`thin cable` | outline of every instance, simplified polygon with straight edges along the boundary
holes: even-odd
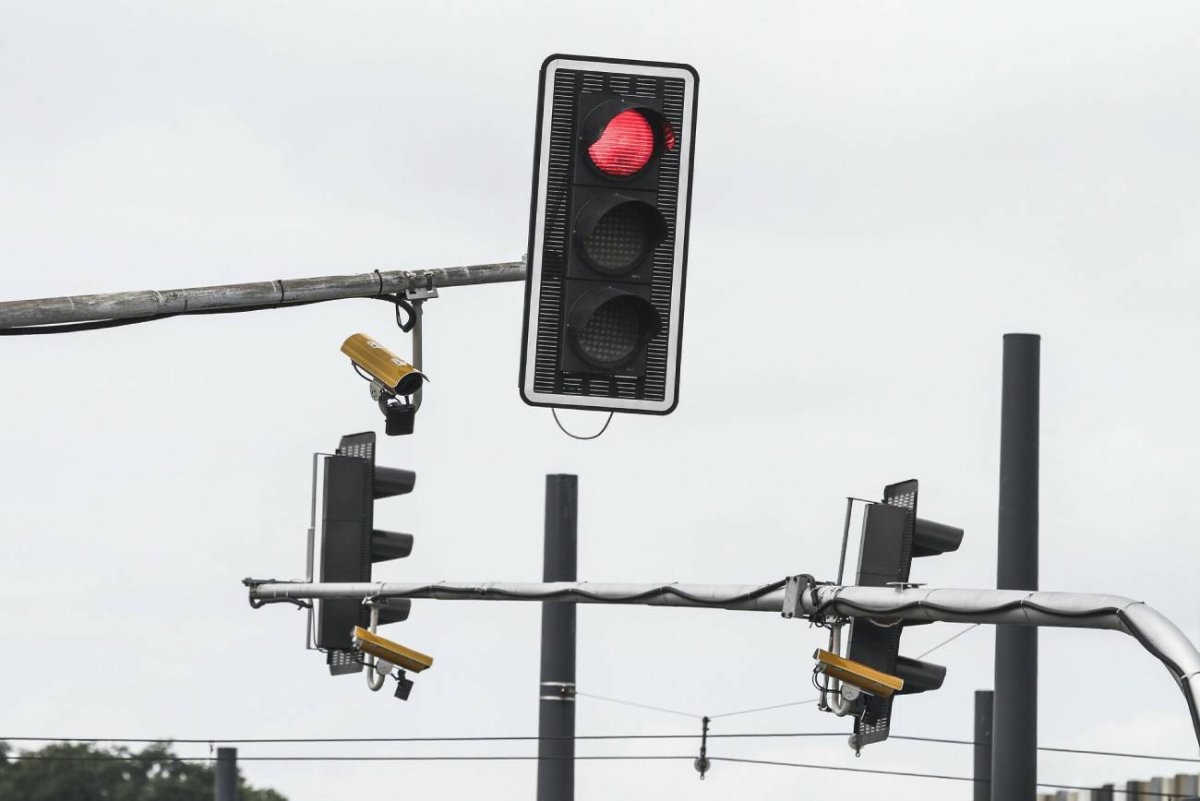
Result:
[[[94,737],[82,738],[27,736],[0,736],[0,742],[123,743],[135,744],[154,743],[185,744],[268,744],[411,743],[536,741],[541,739],[608,740],[647,740],[694,739],[696,735],[692,732],[684,734],[637,734],[577,735],[573,737],[540,737],[536,735],[502,736],[365,737],[323,738],[126,738]],[[1200,758],[1102,750],[1038,746],[1037,751],[1188,763],[1200,763]],[[828,737],[844,737],[846,732],[742,732],[738,733],[710,733],[710,739],[749,739]],[[890,734],[889,739],[907,741],[968,746],[986,746],[971,740]],[[702,717],[689,713],[577,692],[577,696],[582,695],[603,700],[696,718]]]
[[[350,363],[355,372],[362,378],[371,383],[373,383],[377,380],[372,376],[362,370],[357,363],[351,360]]]
[[[714,719],[741,715],[789,707],[816,703],[820,698],[813,698],[730,712],[709,715],[709,719]],[[657,707],[598,696],[589,696],[616,703],[620,703],[632,706],[639,706],[654,710],[674,713],[698,718],[702,716],[665,709]],[[962,635],[982,624],[972,624],[959,632],[920,655],[917,659],[922,659]],[[589,695],[577,691],[576,695]]]
[[[710,719],[734,716],[795,706],[804,705],[818,702],[818,698],[795,701],[725,713],[709,715]],[[930,654],[946,645],[969,631],[981,625],[977,623],[968,626],[944,641],[936,645],[920,655],[916,659],[922,659]]]
[[[949,638],[916,657],[918,660],[923,659],[930,654],[970,631],[983,624],[975,623],[959,631]]]
[[[29,737],[0,737],[0,742],[98,743],[177,744],[293,744],[394,743],[493,742],[509,742],[551,740],[603,741],[608,740],[648,740],[695,739],[695,733],[680,734],[627,734],[556,736],[523,735],[517,736],[461,736],[393,737],[315,738],[246,738],[234,739],[89,738]],[[740,738],[778,738],[845,737],[845,732],[743,732],[739,733],[710,734],[711,738],[735,739]],[[680,711],[679,715],[689,715]]]
[[[952,775],[925,773],[841,766],[835,766],[823,764],[801,763],[716,756],[710,758],[714,761],[759,765],[779,766],[869,774],[905,776],[909,777],[974,782],[974,778]]]
[[[756,765],[779,766],[845,772],[900,776],[975,783],[974,777],[878,769],[860,768],[819,764],[785,762],[781,761],[723,757],[709,757],[715,761]],[[1130,794],[1139,798],[1148,797],[1175,799],[1186,799],[1192,796],[1186,793],[1171,793],[1143,790],[1128,790],[1115,787],[1110,792],[1123,795]],[[1038,782],[1036,786],[1056,790],[1097,790],[1096,786]]]
[[[576,697],[585,697],[617,704],[641,708],[698,719],[704,716],[686,712],[640,703],[587,693],[576,690]]]
[[[569,759],[575,761],[694,761],[694,755],[588,755],[584,756],[492,755],[463,756],[455,755],[407,756],[283,756],[265,757],[245,756],[238,754],[239,762],[481,762],[530,761],[550,759]],[[965,782],[976,782],[973,777],[941,774],[779,761],[717,756],[709,760],[738,764],[784,767]],[[41,756],[37,755],[7,755],[10,761],[127,762],[146,761],[146,757],[138,755]],[[1111,791],[1117,794],[1137,793],[1139,797],[1153,797],[1177,799],[1189,798],[1187,794],[1158,792],[1145,790],[1130,791],[1114,787]],[[1080,790],[1095,790],[1096,786],[1038,782],[1037,787],[1053,789]],[[176,762],[212,763],[212,757],[183,757],[171,756],[170,760]]]
[[[712,715],[708,716],[713,719],[741,715],[793,706],[809,704],[817,702],[820,698],[814,698],[789,702],[737,711]]]
[[[1124,751],[1098,751],[1092,748],[1057,748],[1053,746],[1038,746],[1038,751],[1046,751],[1063,754],[1082,754],[1094,757],[1122,757],[1128,759],[1150,759],[1175,763],[1200,763],[1200,758],[1192,757],[1168,757],[1162,754],[1148,754],[1132,753]],[[914,742],[938,742],[953,746],[969,746],[983,748],[988,747],[988,743],[969,740],[955,740],[950,737],[922,737],[900,734],[892,734],[889,739],[896,740],[910,740]]]
[[[561,422],[554,407],[551,407],[554,420],[561,431],[568,436],[577,440],[592,440],[597,438],[604,434],[612,420],[614,413],[610,412],[604,424],[599,431],[592,435],[587,436],[577,435],[567,430]]]
[[[105,320],[80,323],[37,326],[26,326],[0,329],[0,336],[34,335],[68,333],[83,331],[97,330],[159,320],[177,316],[177,314],[163,314],[143,317]]]
[[[694,760],[693,755],[599,755],[551,756],[525,755],[439,755],[417,756],[246,756],[239,754],[238,761],[279,762],[416,762],[439,761],[534,761],[542,759],[565,759],[597,761],[613,760]],[[13,761],[115,762],[146,761],[148,757],[141,755],[100,755],[70,756],[10,755],[6,758]],[[162,759],[177,762],[212,762],[212,757],[190,757],[170,756]]]

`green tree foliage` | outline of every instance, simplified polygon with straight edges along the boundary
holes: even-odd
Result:
[[[0,801],[212,801],[214,794],[214,766],[207,763],[186,762],[174,755],[169,743],[152,744],[136,754],[123,747],[104,748],[91,744],[50,744],[37,751],[16,753],[9,743],[0,742]],[[286,801],[285,797],[271,789],[256,789],[248,786],[239,778],[242,801]]]

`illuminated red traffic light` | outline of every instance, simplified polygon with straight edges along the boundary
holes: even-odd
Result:
[[[588,147],[589,156],[597,168],[608,175],[624,177],[633,175],[641,171],[654,155],[655,137],[651,124],[640,111],[628,109],[613,117],[607,124],[597,140]]]
[[[538,105],[520,382],[522,399],[533,405],[668,415],[677,405],[698,75],[689,65],[554,54],[542,64]]]

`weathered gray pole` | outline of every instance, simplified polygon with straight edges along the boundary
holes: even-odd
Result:
[[[1010,334],[1004,335],[999,504],[997,590],[1038,590],[1038,513],[1040,336],[1031,334]],[[1002,626],[996,628],[993,752],[991,794],[998,801],[1035,801],[1037,777],[1037,627]]]
[[[441,288],[523,280],[525,276],[525,262],[520,261],[419,270],[379,270],[362,274],[279,280],[165,290],[152,290],[7,301],[0,302],[0,331],[35,326],[57,325],[220,311],[252,310],[275,308],[356,297],[367,297],[399,293],[411,289]]]
[[[974,722],[973,801],[992,801],[991,788],[992,758],[992,739],[994,692],[990,690],[977,690],[975,694],[974,709]]]
[[[215,801],[239,801],[239,794],[237,768],[237,748],[221,747],[217,749],[217,757],[214,786],[215,790]]]
[[[542,609],[541,665],[539,693],[539,743],[536,801],[571,801],[574,797],[576,608],[574,604],[544,602]],[[546,481],[545,510],[544,581],[575,581],[577,577],[577,532],[578,488],[577,475],[547,475]]]

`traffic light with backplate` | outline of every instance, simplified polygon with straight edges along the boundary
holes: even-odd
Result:
[[[957,550],[963,537],[963,530],[917,518],[918,481],[910,480],[885,487],[883,502],[866,506],[856,583],[860,586],[908,585],[912,558]],[[850,659],[903,680],[903,688],[897,691],[897,696],[939,689],[945,676],[945,667],[899,656],[899,642],[905,623],[898,620],[877,620],[857,617],[851,625],[846,655]],[[893,696],[863,695],[861,712],[855,720],[854,743],[856,748],[888,738]]]
[[[663,414],[671,412],[677,403],[696,113],[697,72],[688,65],[557,55],[545,60],[540,75],[520,380],[522,399],[533,405]]]
[[[376,466],[375,461],[376,436],[373,431],[343,436],[336,453],[325,460],[320,565],[320,582],[371,582],[373,563],[409,556],[414,539],[411,534],[374,529],[374,500],[411,493],[417,476],[412,471]],[[352,599],[331,599],[318,601],[316,645],[326,651],[330,672],[335,675],[359,672],[363,667],[354,650],[353,635],[355,627],[369,628],[370,612],[361,601]],[[379,609],[378,624],[402,621],[408,617],[412,601],[394,599]]]

